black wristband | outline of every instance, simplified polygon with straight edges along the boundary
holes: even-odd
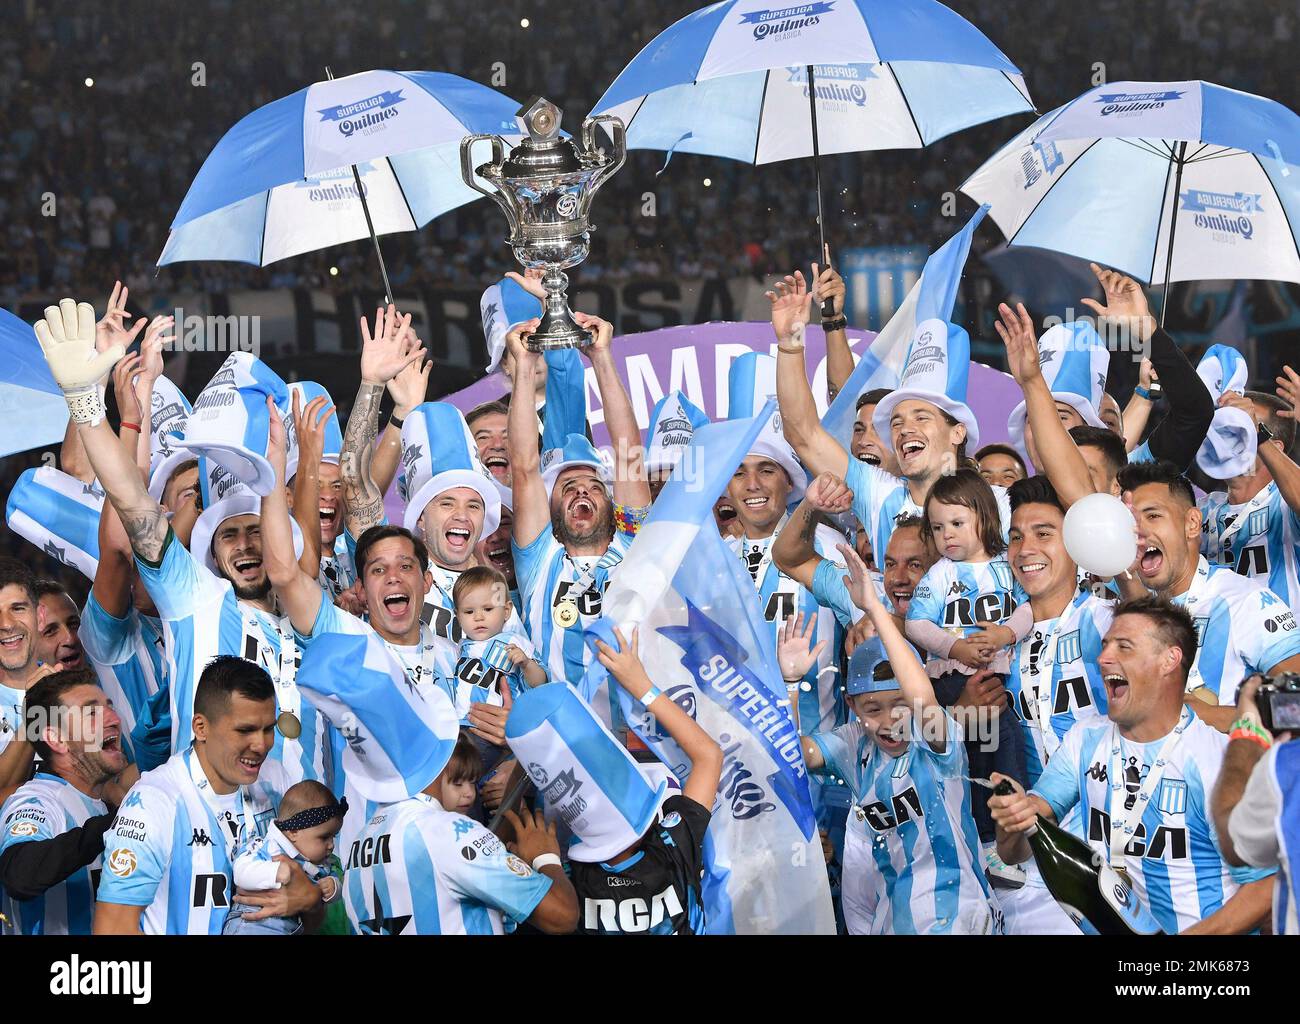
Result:
[[[842,315],[832,320],[824,320],[821,325],[824,332],[838,331],[847,329],[847,318]]]
[[[390,426],[395,426],[400,430],[403,426],[404,420],[400,418],[394,413],[390,414],[389,423]]]

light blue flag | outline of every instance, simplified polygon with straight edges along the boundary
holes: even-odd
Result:
[[[897,388],[908,351],[918,326],[928,320],[948,321],[955,303],[958,287],[975,229],[990,208],[984,204],[971,218],[966,225],[928,258],[921,274],[906,298],[864,354],[822,419],[822,426],[847,449],[850,443],[858,396],[877,388]]]
[[[0,344],[5,356],[0,373],[0,429],[0,457],[59,442],[64,435],[68,419],[66,403],[50,372],[32,326],[5,310],[0,309]]]
[[[652,681],[723,746],[724,772],[705,844],[704,900],[708,934],[834,933],[834,923],[826,872],[798,733],[788,708],[769,623],[763,619],[751,578],[718,533],[710,511],[735,467],[777,415],[775,400],[769,400],[757,417],[702,426],[694,433],[689,456],[681,459],[641,528],[605,598],[605,622],[617,624],[630,641],[632,627],[639,626],[639,654]],[[626,693],[618,689],[623,715],[635,732],[682,781],[689,777],[689,762],[681,750]],[[581,692],[592,693],[616,685],[597,661],[589,669]]]

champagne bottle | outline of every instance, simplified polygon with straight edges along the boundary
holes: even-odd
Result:
[[[1106,935],[1148,935],[1161,933],[1162,929],[1129,886],[1087,843],[1038,814],[1035,826],[1025,833],[1042,877],[1052,895],[1084,933]],[[992,792],[999,796],[1014,795],[1015,789],[1004,779]]]

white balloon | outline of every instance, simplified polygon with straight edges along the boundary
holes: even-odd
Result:
[[[1101,577],[1112,577],[1128,570],[1136,558],[1137,540],[1136,523],[1130,510],[1120,499],[1110,494],[1094,493],[1078,501],[1070,507],[1064,518],[1063,537],[1066,549],[1072,559],[1082,568]]]

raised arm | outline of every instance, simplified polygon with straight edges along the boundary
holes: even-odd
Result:
[[[1042,463],[1048,477],[1066,508],[1093,491],[1087,464],[1057,412],[1055,401],[1041,372],[1035,332],[1032,321],[1023,304],[1018,304],[1014,312],[1006,302],[999,305],[1001,320],[993,323],[1006,347],[1009,369],[1025,395],[1028,422]]]
[[[771,556],[780,570],[808,590],[812,590],[813,578],[821,559],[814,546],[819,513],[837,514],[848,511],[852,506],[853,495],[843,480],[829,473],[823,473],[814,479],[807,489],[804,499],[774,540]]]
[[[550,528],[549,502],[545,486],[540,476],[535,407],[533,402],[542,356],[529,350],[526,344],[527,337],[541,324],[538,318],[513,328],[507,335],[506,342],[514,367],[512,394],[507,421],[507,445],[511,469],[514,521],[513,531],[515,543],[522,548],[528,546],[545,530]]]
[[[845,580],[854,601],[866,611],[876,629],[904,696],[908,701],[930,747],[937,753],[943,753],[946,748],[946,730],[936,730],[932,726],[945,712],[935,695],[932,683],[914,649],[901,632],[892,616],[882,603],[871,580],[868,569],[851,545],[839,545],[840,552],[845,557],[849,575]]]
[[[319,573],[321,552],[320,527],[320,486],[319,467],[323,458],[325,426],[336,411],[323,394],[313,398],[304,410],[301,406],[301,393],[295,390],[292,397],[294,422],[298,441],[299,458],[294,481],[293,515],[303,535],[303,551],[298,563],[303,572],[314,579]]]
[[[392,414],[381,436],[371,463],[371,476],[381,493],[387,493],[396,475],[401,455],[401,425],[414,409],[425,401],[429,378],[433,365],[430,360],[418,360],[409,364],[388,382],[387,389],[394,402]]]
[[[379,409],[385,387],[402,369],[427,354],[413,335],[409,335],[410,315],[399,317],[396,308],[391,306],[377,310],[373,337],[365,317],[361,320],[363,347],[361,359],[361,381],[344,434],[340,463],[347,506],[347,529],[356,537],[372,526],[379,525],[383,518],[383,493],[372,477],[370,470],[378,428]]]
[[[1144,357],[1141,361],[1139,372],[1139,383],[1122,412],[1122,418],[1126,449],[1131,452],[1139,446],[1153,407],[1153,400],[1143,393],[1150,389],[1156,378],[1150,359]]]
[[[683,788],[683,795],[706,808],[712,809],[724,760],[721,747],[693,718],[658,690],[648,676],[636,652],[639,629],[634,629],[630,646],[619,629],[615,628],[614,635],[619,645],[617,650],[601,641],[597,641],[597,656],[601,663],[627,692],[653,715],[657,723],[677,744],[690,761],[691,770]]]
[[[778,343],[777,368],[777,394],[784,436],[794,448],[804,466],[812,474],[831,473],[842,479],[847,473],[849,456],[843,446],[822,427],[807,376],[804,343],[804,329],[809,319],[811,298],[801,271],[789,276],[766,295],[772,305],[771,320]]]
[[[294,549],[285,482],[286,438],[285,427],[272,398],[268,397],[267,402],[270,423],[267,457],[276,474],[276,484],[262,500],[260,524],[263,560],[267,576],[275,590],[282,608],[288,615],[295,630],[305,635],[311,632],[320,609],[323,593],[315,578],[305,573],[292,553]]]
[[[854,369],[854,363],[847,335],[847,322],[841,323],[844,319],[846,287],[842,277],[831,267],[829,245],[824,249],[825,265],[821,268],[816,262],[812,266],[812,277],[814,281],[814,304],[819,311],[823,311],[822,320],[826,346],[827,390],[827,403],[833,402]],[[824,303],[829,299],[833,308],[833,316],[828,318],[824,313]]]
[[[65,298],[58,307],[47,307],[46,317],[34,326],[53,376],[63,392],[96,477],[120,516],[134,553],[148,562],[159,561],[170,525],[164,512],[147,491],[138,467],[107,423],[99,383],[125,352],[120,343],[96,352],[94,311],[90,305]]]
[[[613,326],[599,317],[575,312],[575,319],[579,326],[593,332],[593,342],[583,350],[590,360],[594,370],[606,426],[614,449],[615,471],[612,499],[625,507],[644,508],[652,503],[644,463],[641,435],[628,393],[617,373],[612,351]]]

